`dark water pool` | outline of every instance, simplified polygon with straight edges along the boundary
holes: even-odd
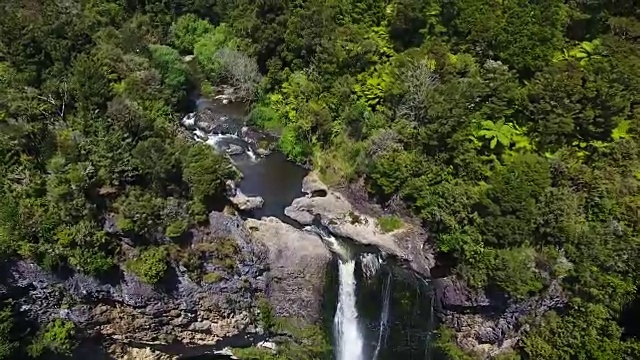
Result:
[[[236,162],[236,165],[244,175],[238,186],[243,193],[249,196],[261,196],[264,200],[264,206],[251,212],[250,216],[258,219],[267,216],[271,216],[280,218],[284,221],[293,222],[284,215],[284,209],[292,203],[294,199],[303,196],[301,189],[302,179],[306,176],[308,171],[292,162],[288,161],[282,153],[276,152],[255,161],[246,158]]]

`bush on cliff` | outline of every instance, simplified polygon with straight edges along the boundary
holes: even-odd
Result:
[[[168,266],[167,251],[165,247],[159,246],[157,247],[150,247],[142,250],[137,258],[128,261],[126,264],[127,269],[136,275],[142,280],[147,283],[153,285],[159,282],[164,276],[167,270]]]
[[[28,348],[28,352],[31,357],[38,357],[48,352],[61,355],[70,355],[75,345],[74,334],[74,326],[72,322],[59,319],[57,319],[45,325],[38,333],[31,344]]]

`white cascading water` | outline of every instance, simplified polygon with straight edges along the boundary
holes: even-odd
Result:
[[[383,285],[383,299],[382,310],[379,323],[379,332],[378,339],[375,351],[372,360],[376,360],[382,346],[386,340],[387,330],[387,326],[389,311],[390,294],[391,284],[392,276],[391,278],[391,273],[388,273],[385,281]]]
[[[363,273],[367,279],[371,279],[378,271],[381,265],[381,261],[378,254],[370,253],[363,253],[360,258],[361,266]]]
[[[358,315],[356,305],[356,293],[355,262],[353,259],[345,260],[339,259],[339,294],[338,305],[334,320],[334,325],[335,337],[337,341],[337,360],[362,360],[363,340],[358,321]]]
[[[339,285],[338,304],[334,320],[334,337],[336,340],[336,360],[363,360],[363,338],[359,324],[358,315],[356,304],[356,293],[355,260],[351,258],[349,251],[333,236],[324,229],[311,225],[304,228],[307,231],[313,232],[320,236],[331,251],[338,255]]]
[[[215,148],[218,151],[225,152],[231,142],[235,142],[235,145],[241,146],[251,162],[255,162],[259,160],[257,156],[247,141],[236,134],[227,134],[207,133],[196,127],[196,112],[185,115],[181,121],[182,125],[191,130],[194,135],[194,139],[199,142],[203,142]],[[231,161],[236,161],[233,157]]]

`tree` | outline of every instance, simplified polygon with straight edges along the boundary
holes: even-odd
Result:
[[[197,199],[206,203],[210,200],[219,196],[226,191],[226,181],[235,178],[236,174],[226,158],[220,155],[215,153],[211,147],[204,144],[194,144],[187,153],[183,163],[183,170],[184,178],[189,186],[193,198]]]
[[[170,37],[173,44],[177,50],[183,53],[192,53],[196,44],[202,38],[206,35],[214,32],[215,28],[212,24],[205,20],[199,18],[193,14],[187,14],[179,17],[172,25],[170,31]]]
[[[544,192],[551,184],[551,179],[548,165],[545,160],[532,154],[517,156],[509,163],[495,171],[490,178],[485,200],[483,200],[484,210],[481,214],[484,218],[484,225],[485,241],[495,246],[516,246],[528,243],[532,237],[534,222],[538,215],[537,203]]]
[[[188,70],[177,50],[167,46],[161,45],[150,45],[149,48],[151,55],[152,64],[160,73],[166,86],[174,99],[174,103],[178,103],[182,96],[186,95],[184,91],[187,84],[187,78]]]
[[[237,42],[228,26],[225,24],[221,24],[212,31],[201,37],[196,43],[194,49],[194,54],[206,77],[212,80],[216,80],[223,74],[224,69],[220,63],[216,59],[216,53],[224,47],[232,49],[237,48]]]

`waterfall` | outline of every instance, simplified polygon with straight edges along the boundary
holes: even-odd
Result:
[[[381,263],[380,258],[378,254],[370,253],[363,253],[360,258],[361,262],[361,266],[363,273],[367,279],[371,279],[378,271],[380,267]]]
[[[350,258],[349,251],[339,243],[337,239],[329,233],[326,229],[314,225],[304,226],[303,230],[315,233],[316,234],[321,237],[321,238],[328,247],[330,251],[338,255],[341,260],[345,260]],[[354,283],[355,285],[355,278]]]
[[[377,359],[381,347],[386,340],[387,332],[387,324],[389,312],[390,293],[392,276],[389,271],[383,285],[383,302],[379,325],[379,331],[378,340],[374,354],[372,359],[375,360]]]
[[[257,159],[256,155],[250,146],[248,146],[246,150],[247,155],[248,155],[252,162],[253,161],[257,161]]]
[[[430,325],[428,331],[427,342],[425,348],[424,360],[428,360],[431,359],[431,345],[433,341],[434,331],[435,331],[433,327],[434,323],[433,317],[434,315],[434,307],[435,295],[432,289],[430,289],[430,282],[428,279],[424,279],[425,284],[429,290],[430,303],[429,304],[429,313]]]
[[[334,337],[336,341],[336,360],[364,360],[363,355],[363,336],[360,329],[356,304],[356,286],[355,269],[356,263],[348,249],[344,246],[322,226],[311,225],[304,228],[307,231],[313,232],[320,236],[324,242],[332,252],[338,255],[339,285],[338,303],[334,319]]]
[[[337,360],[362,360],[363,339],[359,328],[356,304],[356,293],[355,262],[352,258],[348,260],[339,260],[339,296],[338,305],[334,320],[334,325],[335,337],[337,341]]]

